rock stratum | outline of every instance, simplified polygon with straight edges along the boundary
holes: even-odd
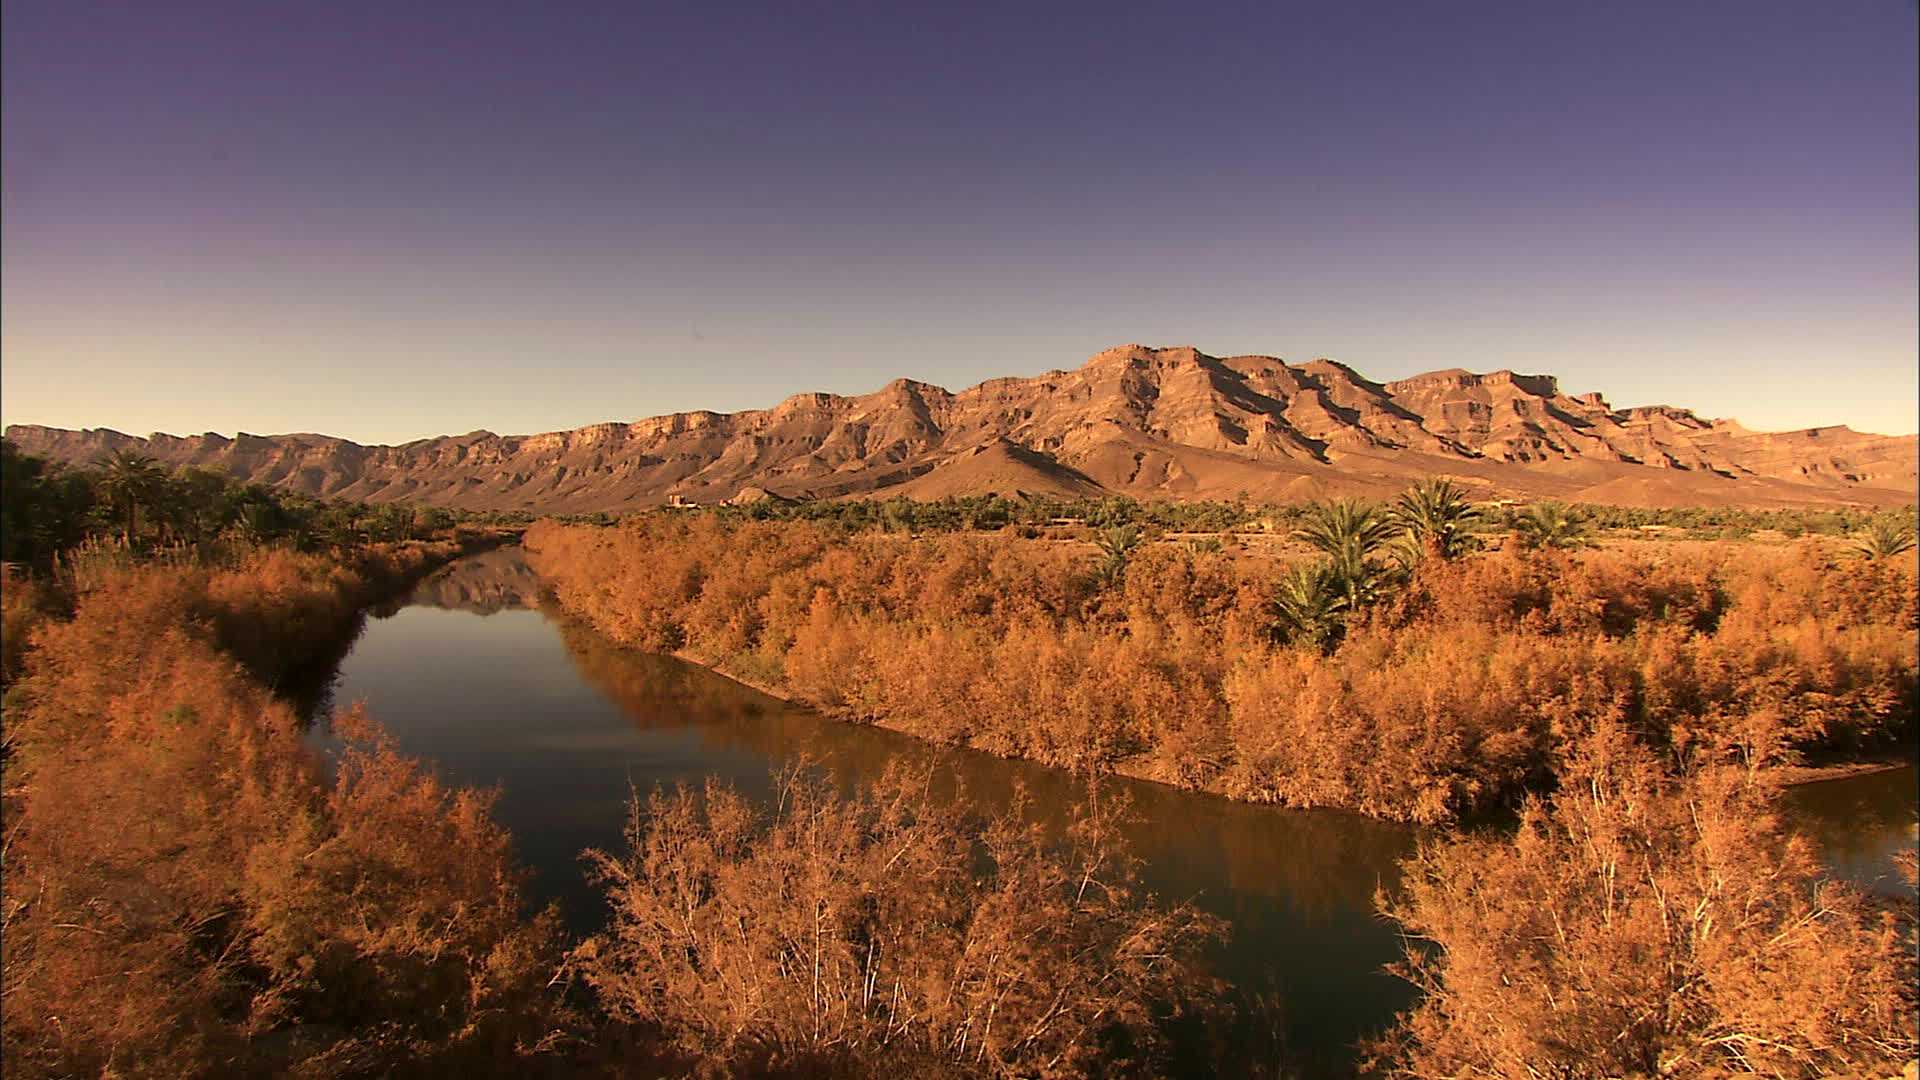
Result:
[[[1447,475],[1483,497],[1550,498],[1622,505],[1905,505],[1920,482],[1920,436],[1880,436],[1836,426],[1766,434],[1667,405],[1616,409],[1596,393],[1568,396],[1551,376],[1451,369],[1379,384],[1330,359],[1294,365],[1268,356],[1213,357],[1192,349],[1129,345],[1101,352],[1075,370],[991,380],[958,393],[903,378],[867,395],[798,394],[770,409],[734,413],[688,412],[534,435],[504,436],[482,431],[380,447],[314,434],[135,437],[104,429],[71,430],[15,425],[5,432],[21,449],[68,463],[88,463],[122,447],[143,452],[173,467],[195,465],[319,496],[371,501],[407,501],[481,510],[618,511],[683,500],[704,504],[763,497],[816,498],[998,494],[1294,501],[1330,495],[1385,495],[1424,475]]]

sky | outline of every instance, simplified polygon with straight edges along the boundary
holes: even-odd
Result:
[[[1571,394],[1599,390],[1616,406],[1669,402],[1769,430],[1837,423],[1895,435],[1920,430],[1915,0],[1384,3],[798,3],[196,2],[6,0],[0,55],[0,421],[167,433],[318,431],[376,443],[477,430],[522,434],[682,410],[764,408],[797,391],[866,392],[903,375],[949,387],[1079,365],[1100,349],[1129,342],[1344,362],[1378,381],[1448,367],[1554,373]]]

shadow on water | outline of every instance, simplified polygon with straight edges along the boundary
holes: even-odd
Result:
[[[1085,791],[1081,780],[1057,770],[929,744],[886,730],[835,722],[679,660],[625,649],[541,603],[539,584],[514,547],[456,561],[422,582],[406,602],[370,618],[312,702],[317,714],[363,699],[406,751],[431,759],[453,781],[501,788],[497,814],[533,872],[538,896],[559,901],[574,933],[592,932],[605,914],[578,861],[584,848],[618,849],[628,793],[716,778],[765,801],[774,770],[803,756],[820,761],[846,784],[859,785],[896,761],[934,764],[983,809],[997,810],[1024,788],[1034,818],[1058,829]],[[1279,999],[1281,1040],[1304,1076],[1351,1073],[1354,1041],[1380,1030],[1413,1001],[1411,988],[1381,970],[1401,953],[1397,933],[1374,915],[1373,894],[1396,882],[1396,864],[1416,843],[1415,831],[1337,812],[1280,811],[1123,779],[1107,787],[1132,799],[1135,820],[1128,831],[1145,886],[1162,899],[1188,901],[1231,922],[1230,936],[1209,961],[1242,1002]],[[1866,873],[1891,850],[1856,828],[1863,814],[1911,837],[1913,800],[1910,772],[1902,804],[1889,792],[1798,790],[1791,817],[1812,822],[1823,843]],[[1255,1055],[1263,1034],[1249,1028],[1229,1033]],[[319,724],[312,738],[328,747],[327,725]]]
[[[1783,793],[1782,810],[1787,821],[1814,840],[1834,872],[1883,896],[1913,898],[1917,892],[1897,875],[1892,856],[1920,845],[1920,802],[1916,802],[1916,768],[1911,764],[1896,769],[1791,787]]]

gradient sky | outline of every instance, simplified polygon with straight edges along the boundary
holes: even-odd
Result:
[[[1895,434],[1918,430],[1915,0],[1563,3],[943,4],[365,3],[7,1],[0,61],[5,225],[0,244],[0,420],[139,432],[320,431],[383,443],[481,428],[518,434],[685,409],[765,407],[801,389],[862,393],[902,375],[954,387],[1072,365],[1125,341],[1342,361],[1379,380],[1445,367],[1555,372],[1568,392],[1602,391],[1617,406],[1666,401],[1767,429],[1835,423]]]

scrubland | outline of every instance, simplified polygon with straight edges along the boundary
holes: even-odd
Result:
[[[267,685],[340,633],[376,591],[462,549],[452,542],[360,551],[352,560],[266,549],[226,567],[167,565],[96,568],[71,599],[72,613],[32,608],[36,590],[9,588],[10,637],[16,606],[36,617],[5,698],[4,1045],[10,1073],[174,1075],[302,1069],[321,1076],[395,1060],[430,1061],[510,1045],[530,1018],[519,1002],[542,988],[545,975],[526,964],[553,934],[550,918],[523,918],[518,876],[507,861],[507,837],[487,816],[487,797],[450,789],[363,728],[331,779],[302,745],[300,718]]]
[[[689,654],[847,719],[1095,774],[1115,770],[1253,802],[1335,807],[1447,827],[1510,811],[1519,824],[1437,829],[1380,907],[1409,937],[1404,973],[1424,996],[1370,1051],[1378,1073],[1405,1077],[1893,1074],[1914,1057],[1914,912],[1825,878],[1807,845],[1773,820],[1768,779],[1780,764],[1910,743],[1915,702],[1916,573],[1898,543],[1852,559],[1824,539],[1777,546],[1584,548],[1565,514],[1542,513],[1498,552],[1442,527],[1396,549],[1351,506],[1310,563],[1249,556],[1227,543],[1157,542],[1123,522],[1078,543],[973,531],[914,537],[743,517],[649,515],[611,527],[542,522],[525,537],[532,561],[567,609],[627,645]],[[995,818],[925,794],[932,777],[903,769],[852,795],[805,768],[783,776],[774,806],[757,807],[723,787],[635,795],[624,849],[588,856],[611,913],[604,931],[575,943],[533,902],[487,794],[446,785],[356,709],[333,721],[347,748],[330,764],[307,749],[299,716],[273,689],[348,633],[359,609],[460,546],[342,539],[321,552],[253,542],[173,554],[159,544],[61,548],[47,572],[6,581],[0,670],[6,679],[0,976],[7,1071],[24,1075],[441,1075],[1122,1076],[1166,1072],[1169,1021],[1207,1023],[1220,1007],[1195,959],[1221,925],[1142,895],[1097,784],[1064,843],[1044,842],[1015,809]]]
[[[1508,804],[1547,782],[1575,739],[1603,720],[1625,725],[1675,768],[1727,763],[1758,771],[1816,752],[1884,746],[1911,727],[1914,707],[1916,579],[1910,562],[1845,558],[1815,542],[1772,548],[1725,545],[1687,551],[1523,548],[1419,562],[1399,586],[1341,614],[1340,639],[1320,646],[1279,640],[1274,561],[1172,543],[1138,543],[1117,559],[1088,545],[995,534],[837,534],[806,524],[652,514],[612,528],[538,523],[525,537],[531,560],[564,606],[615,639],[649,650],[682,652],[853,721],[871,722],[933,740],[1069,768],[1113,770],[1242,799],[1302,807],[1337,806],[1396,820],[1443,823]]]
[[[532,561],[564,607],[632,646],[689,655],[850,720],[1067,768],[1126,772],[1231,797],[1448,825],[1496,811],[1517,811],[1519,827],[1439,831],[1406,866],[1406,886],[1378,902],[1410,941],[1401,973],[1424,992],[1420,1004],[1372,1046],[1372,1071],[1397,1076],[1827,1075],[1896,1072],[1915,1056],[1914,911],[1827,878],[1804,840],[1785,833],[1772,814],[1774,770],[1814,754],[1847,755],[1911,745],[1915,703],[1916,590],[1910,531],[1878,521],[1854,553],[1832,543],[1591,546],[1568,508],[1537,508],[1500,550],[1479,552],[1459,530],[1416,530],[1393,565],[1368,553],[1387,544],[1394,519],[1349,505],[1326,509],[1319,561],[1289,568],[1222,544],[1154,543],[1109,528],[1084,543],[1026,538],[1017,531],[907,535],[701,515],[651,515],[610,527],[540,523],[525,537]]]
[[[920,797],[931,777],[906,775],[852,797],[805,768],[789,774],[779,809],[764,815],[724,788],[636,798],[629,850],[594,856],[613,916],[605,934],[567,942],[555,913],[532,905],[508,835],[491,819],[492,794],[450,786],[402,752],[357,708],[332,720],[346,747],[330,765],[306,746],[301,717],[269,687],[349,629],[358,609],[456,547],[408,543],[312,554],[267,547],[214,566],[180,559],[82,558],[64,581],[17,578],[7,585],[3,884],[0,968],[8,1075],[867,1075],[884,1065],[928,1076],[1154,1073],[1162,1068],[1164,1023],[1183,1014],[1205,1017],[1211,987],[1192,960],[1218,926],[1185,907],[1156,905],[1137,893],[1109,809],[1088,811],[1065,847],[1044,842],[1017,813],[986,820],[957,802]]]

